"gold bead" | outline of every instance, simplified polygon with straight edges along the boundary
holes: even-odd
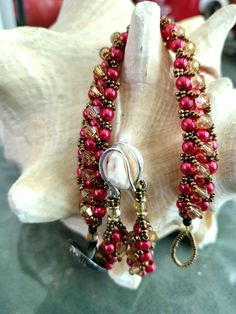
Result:
[[[87,236],[87,240],[90,241],[98,241],[98,233],[92,234],[93,233],[88,233]]]
[[[192,87],[194,88],[203,89],[205,86],[205,80],[203,76],[204,75],[198,74],[197,74],[191,78]]]
[[[195,72],[194,73],[199,71],[200,69],[200,64],[197,60],[193,59],[189,62],[189,69],[191,72]]]
[[[176,32],[178,37],[184,37],[185,35],[185,29],[181,26],[178,25],[177,30]]]
[[[119,32],[115,32],[111,35],[110,39],[112,44],[116,44],[119,40],[120,42],[120,33]]]
[[[195,44],[193,42],[189,41],[188,43],[187,41],[183,49],[184,56],[185,55],[189,57],[190,57],[194,54],[195,50]]]
[[[149,237],[150,241],[155,242],[158,240],[158,236],[156,232],[154,231],[150,231],[149,233]]]
[[[94,68],[93,72],[95,80],[96,79],[98,79],[104,76],[105,74],[105,70],[103,66],[101,65],[96,65]]]
[[[206,94],[202,93],[195,99],[196,106],[200,109],[207,109],[205,108],[209,107],[209,98]]]
[[[107,60],[109,56],[110,49],[108,47],[104,47],[102,48],[101,48],[99,53],[100,57],[104,60]]]
[[[116,247],[116,251],[118,256],[124,256],[126,254],[127,250],[127,245],[122,242],[118,242]]]
[[[196,125],[200,128],[202,128],[207,129],[212,127],[213,123],[211,116],[210,116],[206,114],[207,115],[203,115],[198,118],[196,122]]]
[[[129,270],[129,273],[132,275],[136,274],[137,275],[141,272],[141,268],[139,263],[135,263]]]
[[[191,206],[191,207],[188,211],[188,215],[191,219],[200,218],[200,219],[202,218],[202,214],[199,208]]]
[[[97,88],[94,82],[90,87],[90,89],[94,95],[95,97],[99,97],[102,96],[102,95],[98,89]]]

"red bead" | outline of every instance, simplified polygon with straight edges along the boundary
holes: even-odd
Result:
[[[95,151],[96,149],[96,144],[92,139],[88,139],[84,142],[86,143],[84,144],[86,149],[89,151]]]
[[[213,182],[211,182],[206,185],[207,191],[210,195],[211,194],[214,192],[215,188],[215,186]]]
[[[194,120],[190,118],[185,118],[187,119],[183,119],[181,124],[181,128],[185,131],[192,131],[196,129],[196,124]]]
[[[111,270],[113,268],[114,264],[112,263],[106,263],[105,266],[106,271],[107,270]]]
[[[188,64],[188,60],[185,58],[176,58],[174,62],[174,68],[187,68]]]
[[[197,160],[201,163],[207,163],[208,161],[208,160],[207,156],[203,155],[205,154],[197,153],[195,156]]]
[[[102,200],[106,198],[107,192],[105,189],[95,189],[93,192],[93,194],[94,198],[98,200]]]
[[[134,233],[137,235],[139,235],[142,231],[141,225],[136,223],[134,226]]]
[[[139,257],[139,261],[142,262],[152,261],[153,260],[153,256],[152,256],[151,252],[147,252],[143,254]]]
[[[187,154],[194,154],[196,151],[196,147],[194,143],[190,141],[185,141],[187,142],[183,142],[182,147],[183,152]]]
[[[96,98],[91,102],[92,106],[98,107],[102,107],[103,104],[102,103],[100,99],[98,98]]]
[[[109,108],[105,108],[101,110],[101,117],[104,121],[108,121],[109,122],[113,120],[114,116],[114,110],[113,110]]]
[[[174,24],[170,24],[166,25],[162,30],[161,28],[161,34],[164,40],[165,38],[165,40],[171,37],[172,36],[172,32],[177,30],[177,26]]]
[[[199,175],[195,175],[194,178],[194,179],[197,185],[201,187],[204,186],[205,182],[205,178]]]
[[[111,87],[109,87],[105,89],[104,96],[109,100],[114,101],[116,99],[117,95],[117,90]]]
[[[99,160],[104,151],[103,150],[99,150],[101,151],[98,151],[95,155],[96,160]]]
[[[86,179],[85,184],[86,188],[90,189],[94,188],[94,184],[90,181],[92,180]]]
[[[211,174],[212,174],[216,173],[218,168],[218,164],[214,161],[212,161],[208,163],[209,169]]]
[[[203,109],[197,108],[194,110],[200,114],[200,116],[205,115],[205,113]]]
[[[80,133],[80,138],[84,139],[85,137],[85,129],[83,128],[81,128]]]
[[[179,189],[181,193],[186,194],[191,194],[192,192],[192,190],[191,185],[187,184],[180,183],[179,185]]]
[[[187,209],[187,204],[184,202],[177,201],[176,204],[176,205],[180,210],[184,210]]]
[[[90,91],[89,89],[88,94],[89,99],[93,100],[96,96],[94,94],[91,89]]]
[[[100,127],[98,121],[96,119],[92,119],[89,121],[89,125],[92,126],[94,126],[98,128]]]
[[[191,98],[187,96],[184,97],[180,99],[182,100],[179,101],[179,105],[180,109],[187,110],[191,110],[195,108],[195,104],[192,98]]]
[[[100,79],[96,80],[96,86],[98,90],[102,93],[104,93],[104,91],[106,87],[106,85],[103,79]]]
[[[141,250],[145,250],[143,251],[150,249],[152,245],[151,242],[152,241],[147,240],[149,241],[139,241],[135,243],[136,248],[140,249]]]
[[[180,76],[176,81],[176,88],[180,90],[190,90],[192,86],[191,82],[191,78],[188,76]]]
[[[97,218],[101,218],[105,216],[106,214],[106,209],[103,207],[94,207],[93,212],[93,216]]]
[[[84,109],[83,112],[83,117],[84,119],[88,119],[88,113],[89,115],[88,109]]]
[[[77,168],[76,173],[79,178],[83,177],[82,176],[82,172],[80,168]]]
[[[122,32],[124,33],[121,33],[119,39],[122,41],[120,42],[126,43],[128,38],[128,33],[126,32]]]
[[[107,75],[110,80],[116,80],[118,79],[120,74],[118,70],[118,69],[113,68],[109,68],[107,72]]]
[[[188,175],[193,175],[195,173],[195,169],[193,165],[192,164],[187,162],[183,162],[182,164],[181,162],[180,170],[181,170],[183,174]]]
[[[194,194],[190,196],[190,199],[191,203],[196,204],[196,205],[201,203],[202,202],[202,198],[201,198],[196,194]]]
[[[103,67],[104,67],[107,72],[108,67],[109,69],[109,65],[108,61],[104,60],[103,60],[101,64],[102,66]]]
[[[213,140],[212,142],[212,146],[213,150],[217,150],[218,148],[218,144],[216,140]]]
[[[111,264],[113,264],[117,261],[117,257],[112,255],[108,255],[107,258],[107,262]]]
[[[101,175],[99,171],[100,170],[96,170],[94,176],[95,179],[99,181],[102,179]]]
[[[81,159],[83,155],[81,150],[79,149],[78,148],[77,155],[79,159]]]
[[[129,258],[128,257],[126,261],[128,265],[129,266],[131,266],[135,263],[133,262],[137,262],[136,261]]]
[[[122,50],[117,48],[113,46],[110,49],[110,54],[111,58],[112,58],[117,61],[119,62],[123,60],[124,54]]]
[[[200,206],[201,210],[204,211],[208,210],[210,206],[210,203],[206,201],[202,201],[199,206]]]
[[[107,129],[103,129],[99,130],[98,134],[100,138],[101,139],[107,141],[109,141],[111,137],[111,131]]]
[[[182,39],[178,38],[177,39],[171,40],[170,41],[168,44],[168,47],[174,52],[178,52],[176,51],[180,48],[184,48],[186,42]]]
[[[196,134],[201,141],[205,142],[209,141],[210,137],[210,135],[209,131],[201,129],[197,131]]]
[[[118,230],[113,230],[112,232],[111,239],[113,243],[116,243],[121,241],[122,239],[122,235],[120,231]]]
[[[112,254],[115,250],[115,248],[113,244],[109,243],[104,243],[103,245],[103,249],[105,253],[110,254]]]
[[[153,262],[150,262],[148,266],[145,267],[145,271],[148,273],[151,273],[155,271],[156,267],[156,263],[152,261]]]

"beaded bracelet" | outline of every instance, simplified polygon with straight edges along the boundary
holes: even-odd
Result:
[[[179,188],[180,192],[177,203],[179,214],[182,218],[186,230],[182,230],[173,243],[172,248],[172,257],[175,263],[181,267],[186,267],[192,264],[196,256],[197,251],[195,242],[190,229],[191,221],[196,218],[202,218],[205,211],[209,209],[210,205],[214,197],[214,191],[215,187],[212,181],[212,174],[216,173],[218,166],[216,162],[218,157],[216,136],[214,130],[214,125],[210,116],[211,110],[210,100],[205,91],[206,87],[204,77],[201,73],[199,62],[194,58],[195,48],[195,44],[186,37],[184,29],[172,22],[170,18],[163,17],[161,20],[161,34],[165,44],[166,48],[175,53],[175,59],[173,64],[176,81],[176,87],[178,90],[176,97],[179,102],[179,116],[182,120],[181,127],[184,132],[181,158],[182,162],[180,168],[183,175]],[[192,246],[192,256],[187,262],[181,262],[176,256],[176,248],[185,236],[188,237]]]

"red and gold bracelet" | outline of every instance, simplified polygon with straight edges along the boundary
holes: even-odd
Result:
[[[111,122],[114,118],[115,112],[115,106],[114,102],[117,96],[117,92],[119,88],[120,65],[124,55],[124,51],[128,36],[128,32],[120,33],[116,32],[111,36],[112,48],[102,48],[100,51],[100,56],[103,60],[100,65],[95,66],[93,72],[94,80],[91,85],[88,94],[89,101],[83,112],[83,119],[78,146],[78,161],[77,176],[80,187],[81,194],[80,209],[80,213],[84,218],[89,227],[89,237],[96,241],[97,229],[102,223],[102,219],[106,214],[106,206],[107,186],[100,176],[98,163],[100,157],[109,146],[112,128]]]
[[[212,174],[216,173],[218,166],[217,162],[218,158],[216,135],[214,131],[214,125],[210,114],[211,110],[210,100],[206,93],[205,79],[201,72],[201,68],[199,62],[194,58],[195,48],[195,44],[186,37],[183,28],[173,23],[171,19],[164,17],[161,20],[161,31],[162,37],[167,48],[175,53],[175,59],[173,65],[173,70],[176,81],[176,87],[178,90],[176,97],[179,102],[179,116],[181,120],[181,127],[184,132],[183,139],[180,170],[183,174],[182,180],[179,186],[180,193],[177,202],[179,214],[182,218],[186,229],[182,231],[173,242],[172,251],[172,257],[175,263],[181,267],[186,267],[192,264],[196,256],[196,246],[195,241],[191,233],[190,226],[193,219],[203,217],[203,213],[208,210],[214,197],[214,191],[215,187],[212,181]],[[186,262],[180,262],[176,256],[176,248],[185,236],[189,237],[193,249],[191,258]]]

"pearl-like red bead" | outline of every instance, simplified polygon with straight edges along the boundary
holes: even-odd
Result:
[[[180,76],[176,81],[176,88],[180,90],[190,90],[192,87],[191,78],[188,76]]]
[[[196,151],[196,147],[194,143],[190,141],[185,141],[184,143],[183,141],[182,148],[183,152],[187,154],[194,154]]]
[[[126,32],[124,32],[120,34],[119,39],[124,43],[126,43],[128,38],[128,33]]]
[[[192,131],[196,129],[196,124],[194,120],[190,118],[185,118],[187,119],[183,119],[181,123],[181,127],[184,131],[188,132],[186,131]]]
[[[152,261],[151,261],[148,266],[145,267],[145,271],[148,273],[151,273],[155,271],[156,267],[156,263]]]
[[[180,202],[179,199],[176,203],[176,206],[181,210],[186,210],[187,208],[187,204],[184,202]]]
[[[91,103],[92,106],[98,107],[102,107],[102,103],[100,99],[99,98],[95,98]]]
[[[86,149],[89,151],[96,151],[97,147],[96,146],[96,142],[95,144],[94,140],[90,139],[88,139],[84,142],[86,143],[84,144]]]
[[[90,189],[94,188],[94,185],[91,180],[87,179],[86,178],[85,183],[86,188]]]
[[[184,97],[180,99],[182,100],[179,101],[179,105],[180,109],[187,110],[191,110],[195,108],[195,104],[192,98],[191,98],[187,96]]]
[[[116,80],[118,79],[120,74],[118,69],[113,68],[109,68],[107,71],[107,75],[110,80]]]
[[[80,138],[84,139],[85,137],[85,129],[83,128],[81,128],[80,133]]]
[[[103,189],[95,189],[93,192],[93,194],[94,198],[98,200],[102,200],[105,199],[105,198],[107,194],[107,190]]]
[[[208,130],[200,129],[198,130],[197,130],[196,134],[200,140],[204,142],[208,142],[210,138],[210,132]]]
[[[209,169],[211,174],[212,174],[216,173],[218,168],[218,164],[214,161],[212,161],[208,163]]]
[[[153,256],[152,256],[151,252],[147,252],[143,254],[139,257],[139,261],[142,262],[152,261],[153,260]]]
[[[194,178],[194,179],[197,185],[201,187],[204,186],[205,182],[205,178],[199,175],[195,175]]]
[[[103,245],[103,249],[105,253],[110,254],[112,254],[114,252],[115,248],[113,244],[109,243],[104,243]]]
[[[111,137],[111,131],[107,129],[100,129],[98,132],[98,134],[100,138],[101,139],[107,141],[109,141]]]
[[[176,58],[174,62],[174,68],[184,68],[186,69],[188,65],[188,60],[185,58]]]
[[[113,46],[110,49],[110,54],[111,58],[112,58],[117,61],[119,62],[123,60],[124,54],[122,50],[117,48]]]
[[[171,37],[172,33],[172,32],[177,30],[177,26],[176,25],[171,23],[172,24],[168,24],[162,29],[161,30],[161,34],[164,40],[165,38],[165,40]]]
[[[101,118],[105,121],[109,122],[113,120],[114,116],[114,110],[113,110],[109,108],[103,108],[101,111]]]
[[[106,271],[107,270],[111,270],[113,268],[114,264],[112,263],[106,263],[105,266]]]
[[[210,194],[214,192],[215,188],[215,186],[213,182],[209,182],[206,186],[208,194],[209,193]]]
[[[179,185],[179,189],[181,193],[186,194],[191,194],[192,192],[192,190],[191,185],[187,184],[180,183]]]
[[[195,168],[192,164],[187,162],[183,162],[182,164],[181,162],[180,170],[181,170],[183,174],[188,175],[193,175],[195,172]]]
[[[199,205],[202,211],[205,211],[209,209],[210,205],[210,203],[206,201],[202,201]]]
[[[141,225],[137,223],[134,225],[134,231],[135,235],[139,235],[142,231]]]
[[[98,150],[100,151],[96,152],[95,156],[96,160],[99,160],[104,151],[102,150]]]
[[[191,204],[192,203],[197,205],[200,204],[202,202],[202,198],[201,198],[196,194],[192,194],[190,197]]]
[[[109,100],[114,101],[116,99],[117,95],[117,90],[111,87],[107,87],[109,88],[106,88],[104,92],[104,96]]]
[[[80,168],[79,167],[76,169],[76,173],[79,178],[83,177],[82,176],[82,172]]]
[[[169,42],[168,45],[169,49],[170,49],[174,52],[178,52],[176,51],[180,48],[184,48],[185,44],[186,44],[185,40],[184,40],[180,38],[176,38],[178,39],[170,40],[170,44]]]
[[[97,218],[101,218],[105,216],[106,214],[106,208],[104,207],[94,207],[93,212],[93,216]]]
[[[208,160],[207,156],[201,153],[197,153],[195,156],[197,160],[198,161],[202,163],[207,163],[208,161]]]
[[[136,248],[141,250],[145,250],[143,251],[150,249],[152,245],[151,246],[151,241],[147,240],[149,241],[139,241],[135,243]]]
[[[112,232],[111,239],[113,243],[116,243],[121,241],[122,239],[122,235],[120,231],[118,230],[113,230]]]

